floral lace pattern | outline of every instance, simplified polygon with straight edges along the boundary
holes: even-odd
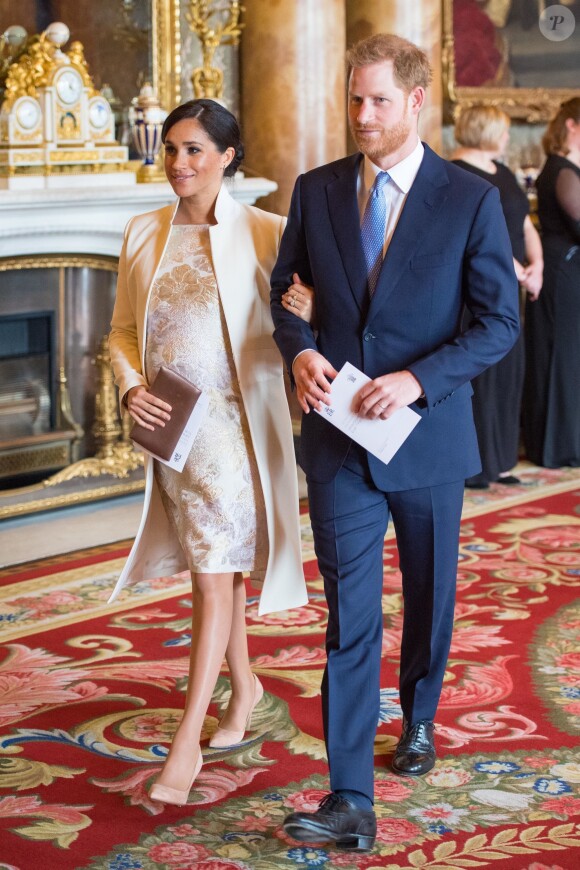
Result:
[[[179,473],[156,462],[155,471],[166,512],[175,526],[191,570],[209,573],[265,569],[268,549],[264,502],[226,325],[212,264],[208,227],[172,226],[168,245],[153,286],[149,308],[146,365],[147,377],[151,381],[161,365],[169,366],[190,380],[209,395],[210,405],[183,472]]]

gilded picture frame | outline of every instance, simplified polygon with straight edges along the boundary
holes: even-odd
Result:
[[[152,0],[151,14],[153,34],[152,47],[153,84],[156,89],[162,106],[174,106],[179,104],[181,99],[181,39],[180,16],[180,0]]]
[[[563,101],[580,95],[580,90],[568,88],[514,87],[504,86],[501,82],[479,86],[461,86],[456,83],[456,51],[454,29],[454,0],[443,0],[443,35],[442,56],[445,109],[445,117],[448,122],[453,122],[462,109],[478,104],[493,105],[503,110],[514,120],[531,123],[545,123],[553,117],[556,107]]]

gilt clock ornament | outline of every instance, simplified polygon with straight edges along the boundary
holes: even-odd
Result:
[[[97,174],[108,173],[107,184],[135,182],[134,172],[127,171],[128,149],[115,141],[113,112],[107,100],[93,85],[81,42],[73,42],[68,52],[62,51],[70,36],[68,27],[63,22],[54,22],[40,35],[31,39],[27,47],[7,69],[0,111],[0,187],[27,188],[86,185],[100,182]]]

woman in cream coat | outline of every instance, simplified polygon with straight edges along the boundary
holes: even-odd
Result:
[[[177,204],[131,219],[125,232],[110,339],[111,357],[121,400],[135,421],[148,428],[163,426],[172,408],[148,392],[148,382],[160,364],[170,364],[187,377],[189,357],[203,374],[209,372],[224,389],[209,387],[210,406],[181,477],[147,456],[144,512],[135,543],[110,600],[128,583],[191,569],[193,602],[191,660],[185,711],[162,772],[151,790],[152,798],[182,805],[203,763],[198,739],[225,654],[230,672],[233,695],[210,746],[220,747],[240,742],[263,691],[250,669],[245,624],[245,590],[241,570],[250,570],[253,578],[261,580],[260,614],[303,605],[307,600],[300,553],[296,474],[290,421],[283,383],[282,362],[273,340],[269,304],[269,281],[285,219],[233,200],[223,183],[223,175],[233,175],[243,156],[236,120],[227,110],[211,100],[193,100],[172,111],[163,128],[166,174],[178,198]],[[244,465],[238,476],[244,497],[230,481],[230,454],[235,454],[235,473],[240,472],[240,452]],[[211,514],[213,494],[225,492],[226,504]],[[231,540],[231,529],[243,529],[244,545]],[[205,361],[217,343],[216,363]],[[185,482],[191,472],[194,482],[190,494]],[[206,487],[208,474],[216,474]],[[228,487],[233,488],[230,506]]]

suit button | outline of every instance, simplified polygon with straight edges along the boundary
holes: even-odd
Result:
[[[370,333],[366,333],[364,336],[364,340],[367,342],[375,338],[374,334]]]

